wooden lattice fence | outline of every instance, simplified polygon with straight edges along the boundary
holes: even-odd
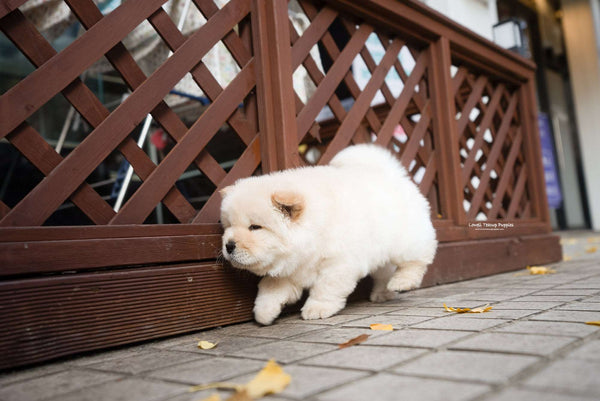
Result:
[[[353,143],[374,142],[394,150],[431,203],[441,249],[426,279],[426,286],[560,259],[556,236],[551,236],[540,157],[534,89],[534,64],[501,49],[416,2],[408,0],[301,0],[292,7],[307,22],[302,30],[293,24],[286,0],[232,0],[220,8],[211,0],[192,0],[207,22],[187,37],[162,7],[166,0],[130,0],[104,16],[92,0],[64,0],[85,31],[74,42],[58,53],[19,8],[26,0],[0,1],[0,30],[36,68],[0,96],[0,137],[43,175],[20,199],[0,203],[0,346],[3,356],[0,367],[21,365],[63,355],[250,319],[256,279],[220,265],[219,190],[242,177],[313,163],[326,164],[339,150]],[[62,95],[90,127],[88,135],[67,155],[58,154],[32,122],[32,115],[57,95]],[[89,179],[96,169],[114,155],[128,160],[140,182],[119,211],[112,210],[114,199],[103,197]],[[121,41],[146,20],[173,54],[147,76]],[[109,110],[79,76],[104,57],[132,93],[114,110]],[[170,90],[189,73],[209,102],[190,124],[166,100]],[[138,146],[133,134],[149,113],[173,144],[157,162]],[[202,60],[218,42],[224,45],[237,69],[234,79],[223,87]],[[55,214],[66,206],[79,210],[86,224],[64,226],[53,224]],[[180,180],[188,171],[200,172],[202,179],[197,185],[202,201],[192,200]],[[228,141],[236,141],[234,163],[227,164],[211,150],[211,144]],[[149,217],[159,204],[170,214],[170,224],[151,224]],[[310,87],[303,98],[295,88],[292,75],[302,69]],[[367,76],[360,83],[354,71],[357,58],[366,66]],[[508,224],[502,229],[478,230],[475,225],[482,222]]]

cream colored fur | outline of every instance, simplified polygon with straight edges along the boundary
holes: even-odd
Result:
[[[223,255],[234,267],[248,270],[262,276],[254,308],[255,318],[260,324],[271,324],[280,313],[283,306],[297,301],[305,288],[310,291],[302,310],[303,319],[327,318],[341,310],[360,279],[370,274],[375,281],[370,300],[377,302],[393,299],[398,291],[405,291],[419,287],[428,265],[433,261],[437,245],[428,202],[408,176],[402,166],[390,152],[374,145],[356,145],[341,151],[329,165],[288,170],[268,175],[243,179],[222,191],[221,220],[224,228]]]

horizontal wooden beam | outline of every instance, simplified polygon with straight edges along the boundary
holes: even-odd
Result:
[[[0,276],[6,276],[38,273],[61,272],[73,270],[88,270],[97,268],[189,261],[197,261],[218,258],[221,248],[221,236],[217,234],[209,235],[178,235],[147,237],[117,238],[23,242],[5,242],[0,244]]]

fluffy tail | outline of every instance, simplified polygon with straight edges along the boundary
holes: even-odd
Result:
[[[406,175],[406,171],[399,161],[390,151],[383,147],[372,144],[361,144],[346,148],[340,152],[331,160],[330,165],[338,168],[347,167],[371,168],[380,169],[387,172],[394,171]]]

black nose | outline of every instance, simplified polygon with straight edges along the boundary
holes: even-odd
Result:
[[[236,245],[234,241],[230,240],[230,242],[229,240],[225,246],[227,253],[230,254],[235,250]]]

